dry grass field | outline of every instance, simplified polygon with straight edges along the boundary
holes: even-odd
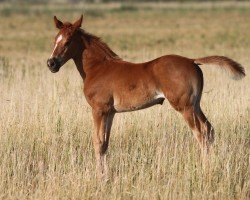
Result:
[[[218,69],[206,66],[202,67],[204,73],[205,85],[202,101],[202,107],[216,130],[216,137],[209,167],[204,168],[201,161],[198,145],[189,129],[180,115],[172,109],[167,101],[163,105],[136,112],[117,114],[114,120],[108,157],[110,181],[106,183],[100,183],[95,177],[95,161],[91,137],[93,127],[90,108],[86,102],[82,92],[82,81],[71,60],[56,74],[51,74],[46,65],[46,60],[52,52],[52,41],[57,32],[53,24],[53,15],[57,15],[59,19],[72,21],[84,13],[84,28],[90,32],[102,37],[116,53],[126,60],[136,62],[146,61],[167,54],[178,54],[193,58],[217,54],[228,56],[242,63],[248,75],[250,68],[250,39],[249,34],[250,4],[245,3],[241,5],[228,4],[197,6],[190,4],[171,6],[163,4],[159,6],[150,4],[136,5],[120,4],[100,5],[20,5],[0,4],[0,199],[168,199],[182,200],[187,199],[238,199],[242,200],[250,198],[250,167],[249,163],[250,137],[250,80],[249,75],[240,81],[231,80]]]

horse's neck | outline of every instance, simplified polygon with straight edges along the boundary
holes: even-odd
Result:
[[[75,63],[79,72],[83,79],[84,80],[89,71],[96,68],[97,67],[106,60],[113,60],[120,59],[109,47],[98,38],[95,36],[91,35],[87,35],[87,38],[84,37],[84,34],[82,38],[85,49],[80,53],[78,55],[74,60]]]
[[[95,68],[98,64],[103,62],[105,59],[105,55],[101,53],[97,50],[89,47],[85,49],[85,50],[81,52],[73,59],[76,66],[83,80],[85,80],[86,76],[86,75],[90,70]]]

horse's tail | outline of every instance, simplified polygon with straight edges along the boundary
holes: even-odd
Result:
[[[210,57],[206,57],[195,59],[193,59],[195,64],[200,65],[205,64],[209,65],[213,65],[221,67],[221,68],[226,70],[231,76],[233,79],[237,80],[242,79],[245,75],[245,70],[242,66],[242,65],[231,59],[223,56],[208,56]]]

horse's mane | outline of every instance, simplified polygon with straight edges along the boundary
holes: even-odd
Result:
[[[117,54],[112,51],[108,45],[101,40],[102,39],[92,34],[86,32],[82,29],[80,29],[80,31],[84,39],[89,45],[93,46],[97,49],[101,51],[105,56],[108,59],[112,59],[121,60],[121,59]]]

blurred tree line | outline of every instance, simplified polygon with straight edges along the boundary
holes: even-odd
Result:
[[[231,0],[0,0],[0,2],[7,2],[30,3],[77,3],[81,2],[94,3],[100,3],[117,2],[122,2],[126,3],[126,2],[130,3],[135,2],[189,2],[194,1],[198,2],[215,1],[233,1]],[[234,0],[236,1],[238,0]]]

